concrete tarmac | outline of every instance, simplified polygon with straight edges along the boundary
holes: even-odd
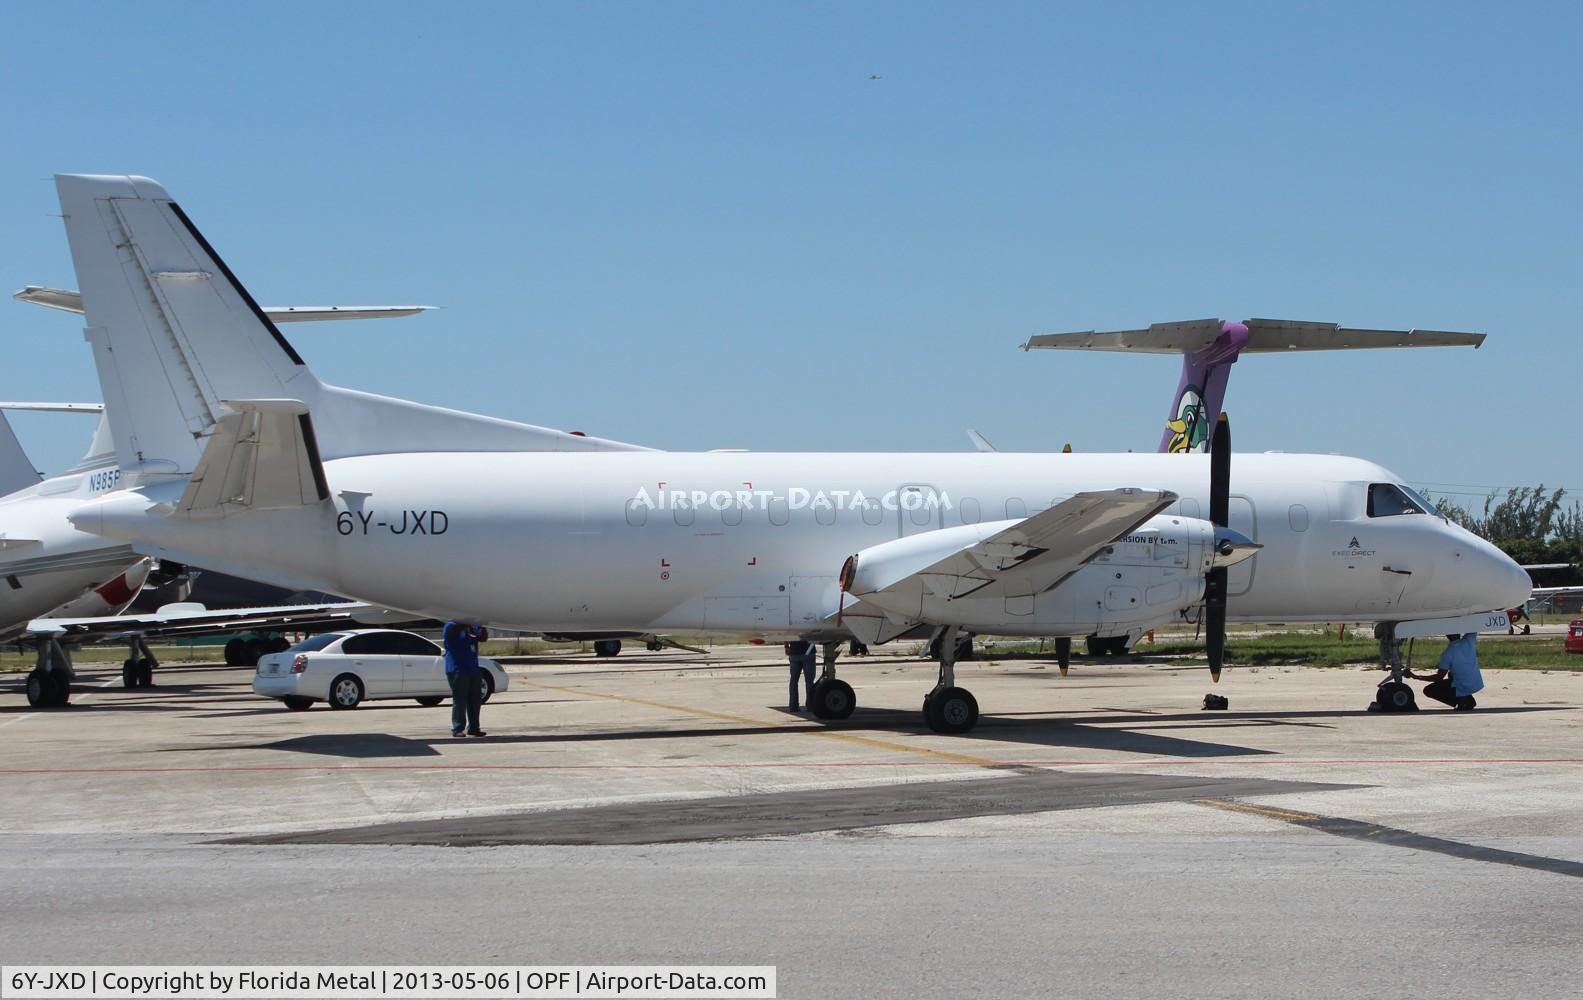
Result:
[[[245,669],[162,667],[155,689],[121,691],[117,669],[87,667],[70,709],[28,710],[16,675],[0,678],[0,962],[13,963],[775,964],[782,996],[1312,996],[1317,994],[1575,996],[1583,893],[1583,674],[1490,670],[1478,712],[1365,713],[1377,674],[1360,669],[1231,669],[1215,691],[1232,699],[1226,713],[1197,709],[1210,685],[1202,670],[1079,660],[1065,679],[1048,662],[1024,659],[963,664],[957,674],[986,714],[967,737],[934,736],[917,715],[934,665],[890,653],[840,662],[861,703],[851,720],[828,725],[785,712],[786,668],[775,650],[724,646],[710,656],[626,650],[616,661],[571,654],[511,664],[512,687],[483,708],[487,739],[450,739],[447,709],[379,701],[350,712],[291,712],[251,695]]]

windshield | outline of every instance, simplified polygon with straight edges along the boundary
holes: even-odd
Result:
[[[345,637],[346,633],[330,632],[312,636],[291,647],[289,653],[302,653],[318,651],[322,650],[336,641]]]
[[[1374,483],[1369,486],[1367,502],[1367,516],[1372,517],[1381,517],[1408,514],[1423,514],[1433,510],[1433,506],[1420,498],[1415,499],[1416,494],[1412,494],[1406,488],[1394,484]]]

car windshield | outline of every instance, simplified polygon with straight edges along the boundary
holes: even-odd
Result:
[[[322,650],[336,641],[345,637],[345,633],[330,632],[312,636],[298,643],[290,648],[289,653],[302,653],[318,651]]]

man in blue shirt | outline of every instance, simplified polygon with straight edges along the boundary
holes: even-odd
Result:
[[[1427,677],[1414,675],[1415,679],[1432,681],[1424,689],[1425,696],[1438,700],[1458,710],[1472,710],[1477,706],[1473,695],[1484,687],[1476,652],[1477,633],[1468,633],[1460,636],[1447,634],[1448,647],[1440,659],[1437,674]]]
[[[444,630],[445,669],[452,696],[451,735],[458,738],[467,735],[482,737],[487,734],[480,727],[482,688],[477,644],[488,639],[487,629],[454,620],[446,622]]]

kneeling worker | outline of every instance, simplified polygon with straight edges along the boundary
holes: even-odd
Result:
[[[466,735],[481,737],[486,735],[480,724],[482,693],[481,667],[478,656],[478,644],[488,638],[487,629],[454,620],[446,622],[444,629],[445,670],[452,695],[451,734],[454,738]]]
[[[1472,710],[1477,706],[1473,695],[1484,687],[1476,652],[1477,633],[1471,632],[1460,636],[1447,634],[1448,647],[1440,659],[1437,673],[1429,676],[1412,675],[1417,679],[1431,681],[1422,691],[1426,696],[1451,706],[1457,710]]]

